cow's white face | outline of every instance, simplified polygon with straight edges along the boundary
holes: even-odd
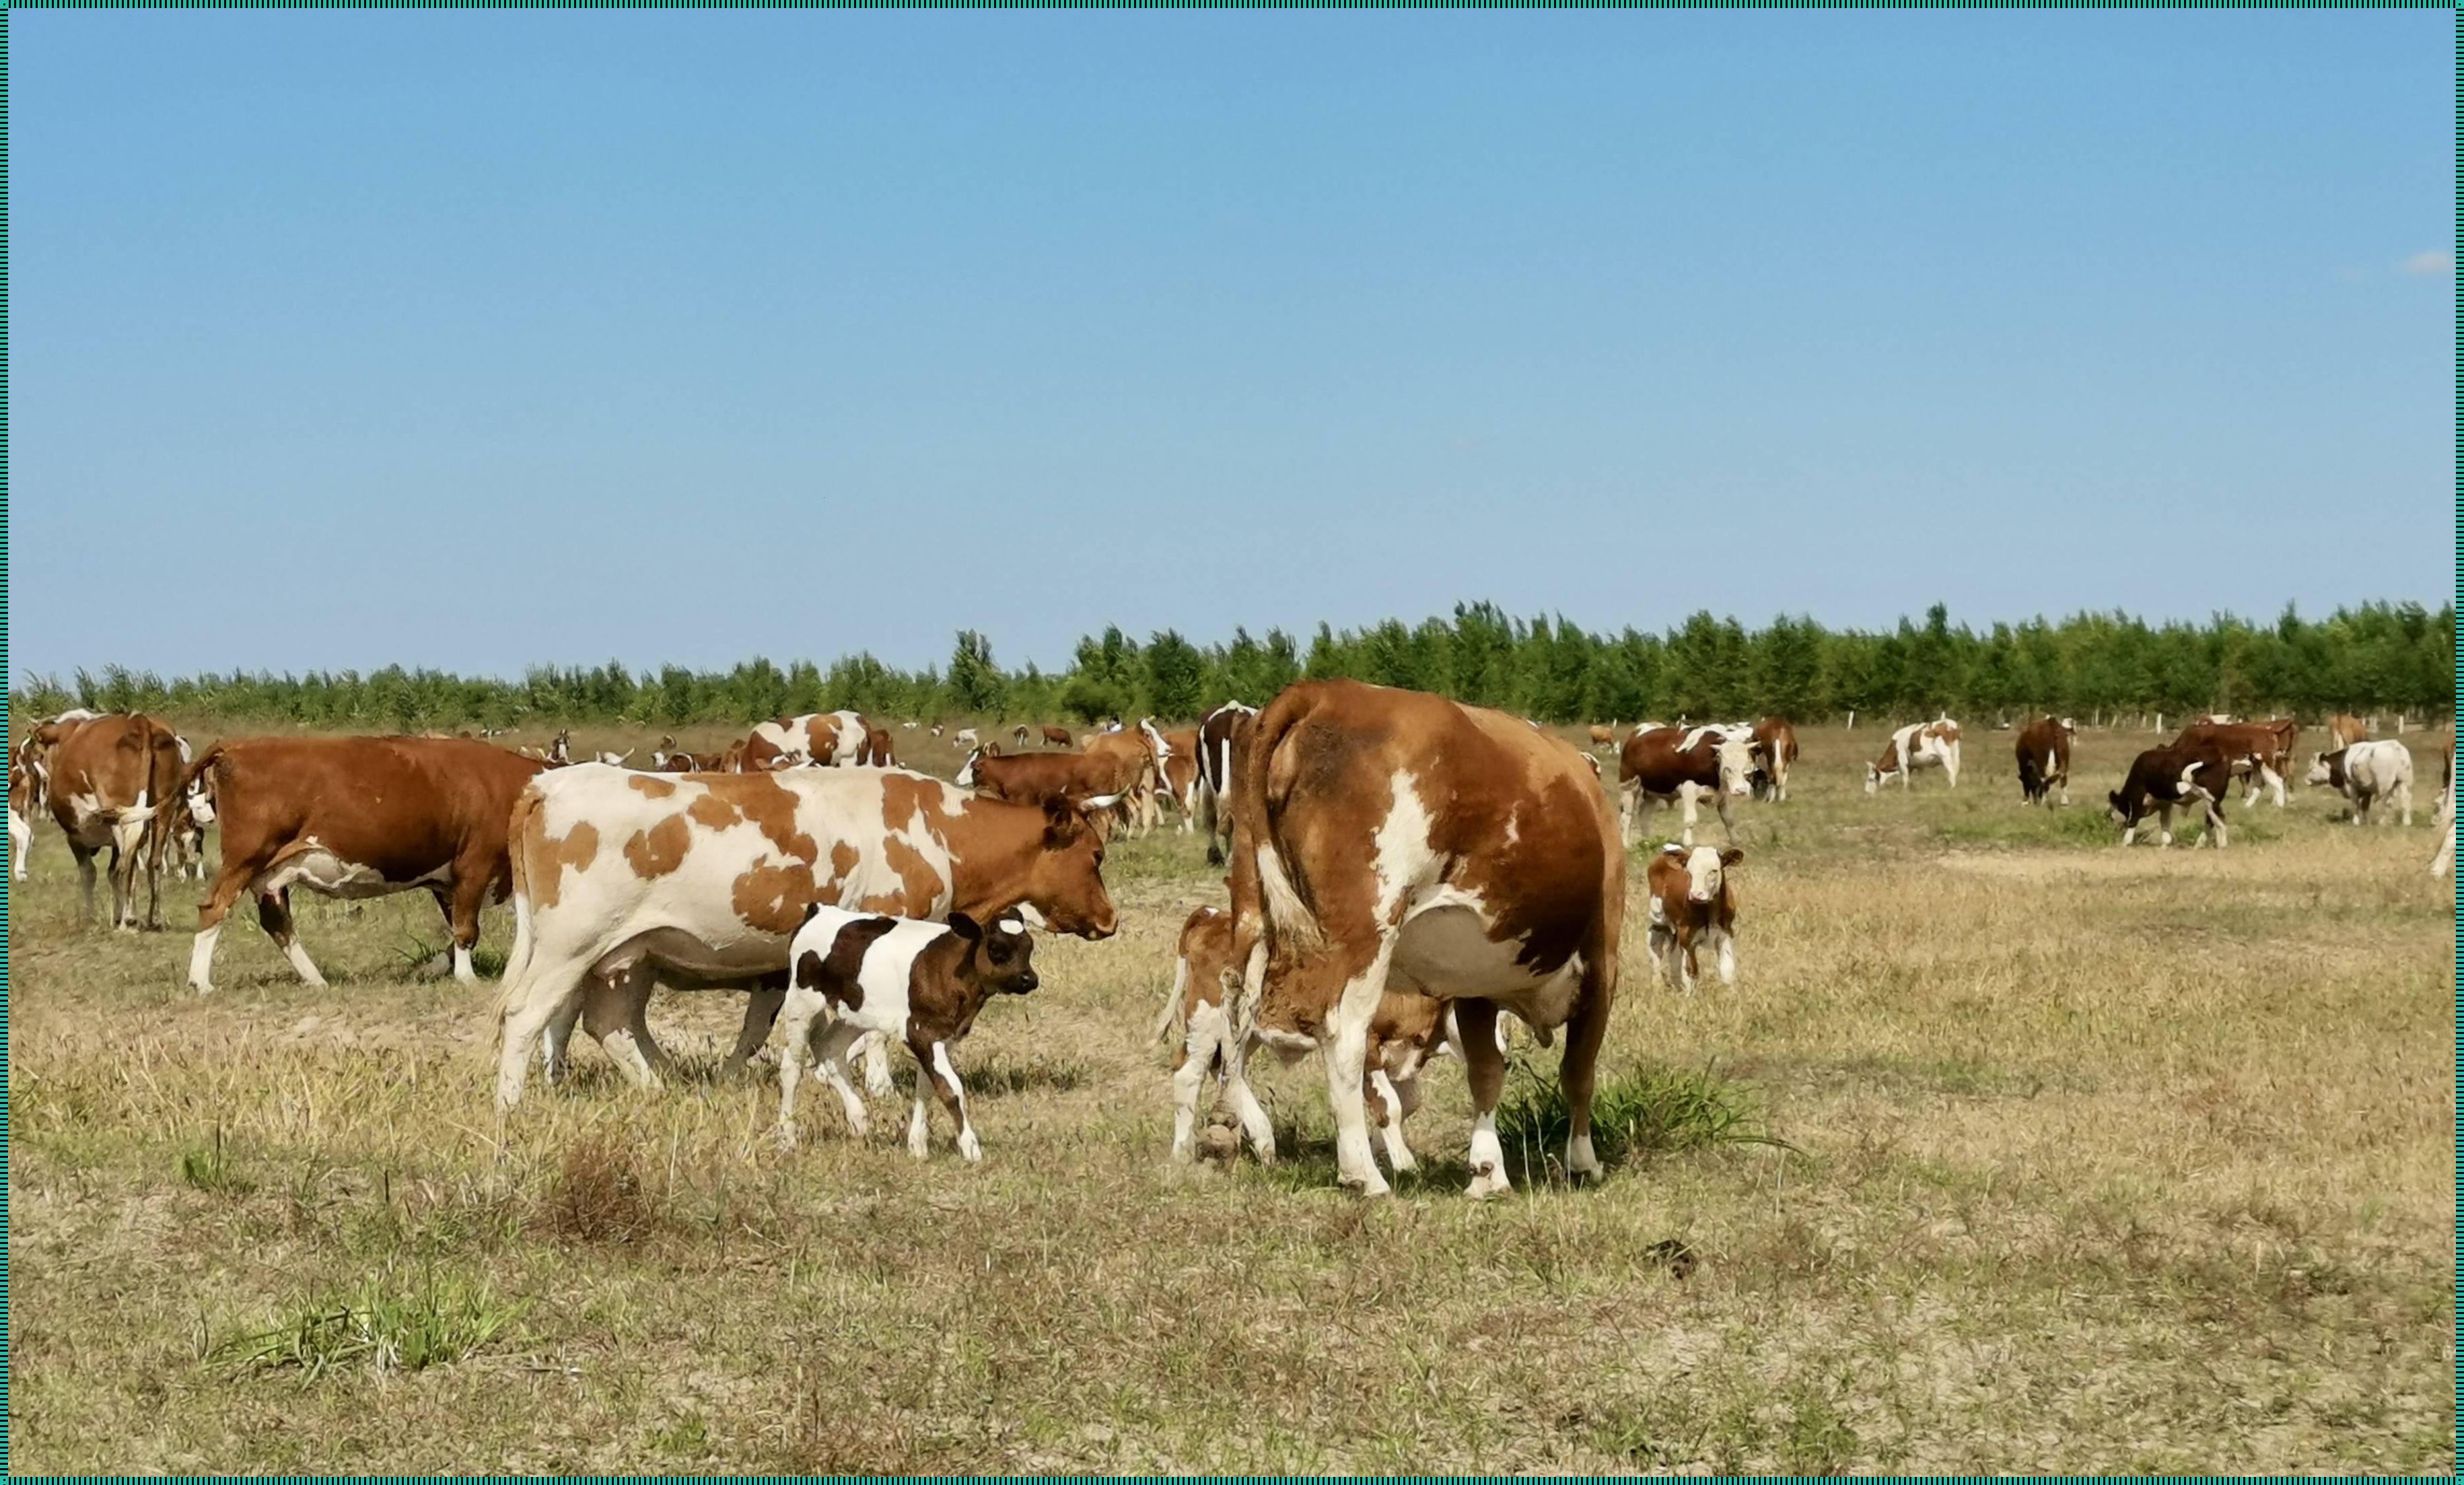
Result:
[[[186,803],[188,814],[195,825],[200,828],[210,826],[216,817],[209,777],[201,776],[188,786],[186,794]]]
[[[1688,898],[1691,902],[1707,904],[1715,900],[1723,889],[1725,869],[1742,860],[1742,852],[1733,848],[1724,851],[1698,845],[1686,852],[1684,864],[1688,881]]]
[[[2324,753],[2314,755],[2314,762],[2305,775],[2305,784],[2314,787],[2324,786],[2333,783],[2334,771]]]
[[[972,788],[976,783],[977,763],[982,756],[980,749],[972,751],[954,781],[959,787]]]
[[[1751,776],[1755,766],[1750,742],[1732,736],[1717,743],[1718,768],[1721,787],[1727,793],[1738,796],[1749,796],[1751,791]]]

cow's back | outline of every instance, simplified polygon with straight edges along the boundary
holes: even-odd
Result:
[[[226,853],[251,853],[261,841],[277,848],[310,837],[341,859],[378,870],[389,880],[408,880],[454,861],[483,854],[501,862],[510,816],[522,788],[545,765],[484,742],[455,739],[350,737],[243,739],[222,742],[210,762]]]
[[[1634,784],[1648,793],[1667,793],[1689,782],[1710,788],[1718,784],[1718,754],[1707,739],[1698,739],[1695,748],[1682,751],[1679,745],[1688,734],[1683,728],[1664,727],[1637,732],[1629,737],[1620,751],[1619,783]]]

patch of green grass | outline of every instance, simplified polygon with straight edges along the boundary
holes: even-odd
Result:
[[[1647,1065],[1602,1076],[1595,1085],[1592,1107],[1594,1149],[1605,1166],[1614,1167],[1637,1156],[1679,1153],[1724,1143],[1751,1143],[1794,1148],[1765,1131],[1753,1099],[1742,1086],[1718,1076],[1712,1065],[1692,1071]],[[1508,1064],[1508,1088],[1496,1112],[1497,1133],[1510,1159],[1521,1158],[1529,1171],[1561,1156],[1571,1126],[1566,1101],[1555,1073],[1518,1055]]]
[[[502,1299],[487,1282],[429,1268],[408,1275],[389,1265],[343,1293],[316,1295],[292,1307],[276,1324],[212,1347],[210,1357],[254,1370],[297,1369],[310,1383],[350,1366],[383,1372],[411,1372],[464,1360],[510,1329],[522,1307]]]
[[[187,1151],[180,1156],[179,1170],[183,1183],[195,1189],[225,1195],[244,1195],[254,1189],[254,1183],[238,1172],[234,1165],[222,1127],[216,1126],[209,1145]]]

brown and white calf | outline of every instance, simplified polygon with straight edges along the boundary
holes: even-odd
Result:
[[[362,737],[277,737],[226,741],[206,750],[189,776],[207,778],[221,831],[222,860],[200,909],[187,983],[201,993],[212,990],[211,963],[225,918],[243,895],[256,898],[259,920],[304,983],[320,987],[325,982],[295,935],[289,897],[294,886],[350,900],[422,889],[431,894],[451,929],[451,950],[430,965],[475,984],[472,961],[483,907],[492,893],[501,900],[510,883],[507,827],[517,798],[548,765],[475,740]]]
[[[2289,742],[2277,723],[2218,722],[2205,720],[2188,724],[2175,741],[2177,746],[2196,746],[2212,743],[2226,754],[2230,767],[2245,784],[2243,799],[2246,808],[2255,806],[2261,787],[2271,790],[2277,808],[2286,806],[2284,751]]]
[[[1743,851],[1668,845],[1651,858],[1646,873],[1650,925],[1646,942],[1669,986],[1691,993],[1699,973],[1699,951],[1706,946],[1713,950],[1717,974],[1724,986],[1736,983],[1734,935],[1738,900],[1727,872],[1743,860]]]
[[[1238,1075],[1252,1035],[1292,1032],[1314,1039],[1325,1053],[1340,1180],[1372,1195],[1388,1191],[1370,1148],[1363,1088],[1370,1030],[1390,983],[1451,1003],[1467,1062],[1473,1107],[1470,1194],[1483,1198],[1510,1188],[1494,1118],[1505,1076],[1494,1018],[1507,1008],[1545,1037],[1562,1026],[1568,1033],[1559,1077],[1571,1119],[1564,1167],[1576,1180],[1598,1172],[1589,1122],[1596,1059],[1615,996],[1626,865],[1608,800],[1575,747],[1508,714],[1412,692],[1330,679],[1287,686],[1255,720],[1233,793],[1235,955],[1243,983],[1232,1018],[1232,1075]]]
[[[1961,724],[1944,716],[1932,721],[1907,724],[1895,730],[1877,762],[1868,765],[1865,791],[1872,795],[1895,777],[1907,788],[1916,768],[1938,766],[1944,769],[1950,787],[1956,788],[1961,763]]]
[[[1798,740],[1792,724],[1784,716],[1771,715],[1753,724],[1750,735],[1750,747],[1761,774],[1768,781],[1766,788],[1772,803],[1784,803],[1788,796],[1788,782],[1791,770],[1799,755]]]
[[[2172,845],[2171,817],[2175,808],[2201,809],[2207,825],[2203,839],[2220,850],[2227,844],[2225,821],[2220,807],[2230,787],[2232,772],[2227,755],[2211,742],[2188,745],[2170,744],[2143,751],[2133,762],[2120,789],[2108,794],[2109,815],[2125,829],[2121,843],[2128,848],[2151,808],[2160,817],[2159,846]]]
[[[1014,911],[1030,924],[1095,940],[1111,936],[1117,920],[1100,875],[1104,845],[1075,802],[1060,798],[1032,807],[976,797],[947,782],[901,770],[800,768],[760,774],[656,775],[585,766],[539,778],[512,809],[512,863],[517,933],[501,996],[497,1103],[508,1108],[519,1100],[531,1053],[542,1050],[551,1076],[561,1075],[566,1039],[578,1020],[637,1088],[656,1087],[668,1060],[649,1036],[646,1013],[654,982],[684,988],[756,987],[729,1067],[739,1068],[765,1040],[786,987],[789,942],[812,903],[935,921],[956,910],[983,922]],[[886,1057],[868,1064],[877,1088],[887,1086]]]
[[[2016,737],[2015,747],[2017,774],[2025,804],[2052,804],[2057,789],[2061,806],[2070,805],[2067,785],[2076,727],[2074,720],[2048,715],[2029,723]]]
[[[1157,1042],[1178,1036],[1174,1061],[1175,1119],[1171,1156],[1181,1163],[1193,1159],[1199,1103],[1211,1080],[1229,1096],[1243,1136],[1264,1164],[1272,1164],[1278,1155],[1272,1125],[1243,1073],[1236,1073],[1231,1049],[1230,1001],[1238,991],[1239,976],[1233,961],[1233,918],[1226,910],[1205,905],[1192,912],[1180,934],[1174,979],[1155,1031]],[[1420,1102],[1418,1076],[1429,1059],[1448,1050],[1444,1004],[1392,984],[1381,997],[1368,1031],[1364,1108],[1392,1169],[1401,1172],[1417,1164],[1404,1136],[1404,1121]],[[1268,1051],[1288,1067],[1318,1046],[1311,1036],[1260,1030],[1244,1052]]]
[[[168,727],[144,714],[106,714],[49,721],[33,734],[47,780],[42,791],[52,815],[64,833],[79,872],[85,917],[92,919],[96,905],[96,854],[109,849],[114,926],[130,932],[136,929],[135,880],[141,866],[145,870],[148,891],[147,926],[161,928],[161,872],[169,831],[177,812],[184,776],[178,740]]]
[[[1256,718],[1258,709],[1231,699],[1209,712],[1200,721],[1198,731],[1198,800],[1201,826],[1207,835],[1207,859],[1211,865],[1222,865],[1230,843],[1233,817],[1229,801],[1233,785],[1239,775],[1237,754],[1242,724]]]
[[[776,1135],[782,1149],[797,1142],[796,1102],[801,1075],[808,1060],[840,1097],[851,1133],[860,1140],[869,1131],[866,1107],[849,1075],[847,1053],[867,1035],[906,1046],[918,1067],[907,1141],[911,1155],[923,1160],[929,1150],[928,1092],[937,1095],[957,1130],[957,1145],[964,1160],[977,1163],[983,1156],[952,1054],[991,997],[1031,993],[1039,984],[1025,923],[1012,915],[982,924],[958,911],[936,922],[856,912],[815,902],[790,943],[790,985],[784,999],[785,1043],[781,1065],[781,1104]]]
[[[1683,844],[1692,846],[1700,798],[1709,798],[1731,843],[1735,839],[1730,801],[1750,795],[1756,764],[1749,729],[1660,727],[1630,734],[1619,755],[1620,838],[1628,848],[1635,843],[1639,805],[1646,797],[1664,806],[1674,803],[1683,806]]]
[[[771,767],[860,765],[871,763],[876,730],[868,719],[852,710],[776,719],[756,725],[748,741],[748,769],[767,763]]]
[[[207,854],[208,831],[216,818],[211,772],[192,769],[187,773],[181,803],[167,831],[165,864],[185,878],[192,875],[201,882],[209,875]],[[184,764],[189,759],[189,749],[184,738],[179,741]]]
[[[2374,805],[2384,799],[2392,799],[2400,806],[2403,825],[2410,825],[2412,764],[2410,753],[2401,742],[2391,739],[2361,742],[2316,757],[2305,780],[2310,786],[2331,787],[2351,802],[2350,819],[2357,827],[2367,822]]]

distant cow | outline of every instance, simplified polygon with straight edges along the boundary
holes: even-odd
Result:
[[[1738,899],[1727,873],[1744,859],[1742,850],[1668,845],[1651,858],[1646,875],[1649,916],[1648,945],[1669,986],[1691,993],[1699,973],[1698,951],[1705,945],[1713,949],[1718,976],[1725,986],[1736,983],[1734,936]]]
[[[1015,746],[1022,748],[1025,747],[1033,735],[1029,727],[1022,722],[1011,730]],[[963,745],[974,745],[974,737],[970,736],[961,740]]]
[[[1896,777],[1907,789],[1914,770],[1920,767],[1941,766],[1950,787],[1956,788],[1960,767],[1961,732],[1959,723],[1945,716],[1932,721],[1907,724],[1894,731],[1878,760],[1867,767],[1866,791],[1870,795]]]
[[[1263,1163],[1271,1164],[1278,1154],[1272,1126],[1244,1077],[1235,1074],[1232,1054],[1229,1002],[1240,979],[1232,961],[1233,919],[1228,912],[1209,906],[1193,911],[1181,931],[1174,979],[1155,1032],[1156,1041],[1178,1035],[1174,1060],[1175,1117],[1172,1157],[1185,1163],[1195,1155],[1194,1137],[1201,1097],[1210,1080],[1221,1081],[1230,1097],[1243,1133]],[[1416,1161],[1405,1140],[1403,1122],[1421,1101],[1417,1077],[1428,1060],[1445,1050],[1445,1008],[1441,1002],[1391,984],[1380,998],[1368,1031],[1363,1096],[1367,1113],[1393,1170],[1415,1169]],[[1318,1046],[1310,1036],[1262,1030],[1252,1036],[1247,1052],[1267,1051],[1288,1067]]]
[[[96,854],[109,849],[114,926],[129,932],[138,926],[134,901],[136,873],[143,866],[148,885],[147,926],[161,928],[160,877],[168,831],[178,809],[184,773],[177,739],[168,727],[143,713],[55,718],[33,734],[48,781],[42,791],[53,817],[65,835],[79,871],[85,918],[92,920],[96,906]]]
[[[1768,783],[1761,787],[1773,803],[1784,803],[1788,796],[1788,781],[1791,770],[1799,754],[1798,742],[1792,723],[1783,716],[1771,715],[1755,723],[1750,732],[1750,746],[1760,772]]]
[[[2018,779],[2025,804],[2051,804],[2057,789],[2061,806],[2070,805],[2067,787],[2072,750],[2077,729],[2074,720],[2048,715],[2029,723],[2016,737],[2015,747]]]
[[[1075,746],[1075,739],[1068,729],[1059,726],[1045,725],[1041,727],[1041,738],[1046,745],[1064,748],[1069,748]]]
[[[1615,742],[1615,732],[1613,724],[1609,725],[1593,724],[1588,729],[1589,740],[1595,745],[1609,745]]]
[[[2361,718],[2339,712],[2330,716],[2325,728],[2333,749],[2340,749],[2367,739],[2367,727]]]
[[[777,719],[758,724],[747,741],[747,771],[756,771],[762,767],[842,766],[866,765],[871,763],[874,734],[878,731],[868,719],[855,711],[842,711]]]
[[[1240,722],[1257,716],[1257,708],[1230,699],[1205,715],[1198,730],[1199,783],[1198,795],[1200,823],[1207,835],[1207,858],[1210,864],[1222,865],[1233,829],[1230,793],[1238,774],[1235,742]]]
[[[181,802],[167,831],[165,863],[185,878],[193,874],[194,879],[204,881],[209,875],[207,857],[207,831],[215,820],[212,775],[209,771],[188,773]],[[183,756],[187,756],[186,741],[182,742]]]
[[[187,978],[192,989],[209,992],[212,957],[225,917],[243,895],[256,897],[260,922],[306,985],[323,986],[323,978],[294,934],[289,894],[295,885],[333,898],[363,898],[424,889],[432,895],[451,928],[451,967],[456,979],[475,984],[472,960],[484,901],[508,890],[507,828],[517,795],[545,765],[479,741],[363,737],[276,737],[224,742],[205,751],[190,776],[209,775],[222,837],[222,861],[203,902]]]
[[[1485,1198],[1511,1188],[1494,1121],[1506,1070],[1494,1037],[1497,1011],[1510,1009],[1543,1036],[1566,1029],[1560,1084],[1570,1122],[1563,1167],[1573,1180],[1598,1173],[1590,1129],[1595,1062],[1615,997],[1627,862],[1607,800],[1572,743],[1532,730],[1511,715],[1419,693],[1330,679],[1287,686],[1253,722],[1234,792],[1234,958],[1244,977],[1232,1018],[1232,1075],[1239,1075],[1251,1034],[1302,1033],[1324,1049],[1340,1181],[1374,1195],[1388,1191],[1370,1146],[1363,1092],[1370,1027],[1393,978],[1454,1006],[1472,1095],[1469,1195]]]
[[[2351,802],[2350,819],[2357,826],[2367,822],[2374,803],[2392,797],[2401,808],[2403,825],[2410,825],[2412,759],[2402,742],[2390,739],[2357,742],[2336,751],[2316,755],[2305,782],[2334,788]]]
[[[2244,802],[2246,807],[2255,806],[2260,788],[2270,789],[2279,809],[2285,806],[2285,765],[2282,761],[2289,743],[2282,723],[2242,723],[2203,720],[2189,724],[2176,740],[2176,745],[2195,745],[2211,742],[2224,752],[2234,773],[2245,781]]]
[[[2451,751],[2450,758],[2451,769],[2448,787],[2442,794],[2437,822],[2440,831],[2440,840],[2433,853],[2431,869],[2433,877],[2453,875],[2456,835],[2456,802],[2453,783]]]
[[[859,1140],[868,1133],[867,1110],[849,1076],[846,1054],[868,1032],[908,1048],[917,1067],[908,1136],[910,1155],[922,1160],[929,1153],[928,1089],[938,1097],[956,1128],[957,1149],[969,1163],[983,1155],[951,1052],[967,1034],[984,1005],[995,995],[1030,993],[1040,986],[1023,920],[1012,914],[980,925],[967,914],[953,911],[945,923],[869,914],[812,902],[790,945],[790,986],[782,1005],[785,1030],[777,1138],[782,1149],[797,1143],[796,1101],[801,1072],[808,1059],[840,1097],[851,1131]]]
[[[2145,750],[2135,759],[2121,788],[2107,795],[2111,817],[2125,829],[2121,842],[2125,848],[2134,843],[2138,829],[2151,807],[2160,816],[2159,846],[2172,845],[2171,819],[2175,808],[2201,809],[2207,825],[2203,839],[2220,850],[2227,845],[2226,824],[2220,806],[2231,785],[2229,761],[2221,748],[2211,742],[2198,744],[2169,744]]]
[[[1195,828],[1198,779],[1196,728],[1165,733],[1149,716],[1139,722],[1139,732],[1149,750],[1155,771],[1155,787],[1159,796],[1172,800],[1179,815],[1179,832],[1190,833]]]
[[[1683,842],[1690,847],[1698,819],[1697,801],[1708,796],[1731,843],[1734,839],[1730,799],[1750,795],[1754,761],[1749,729],[1730,731],[1706,727],[1684,729],[1665,727],[1634,732],[1626,739],[1619,760],[1620,831],[1625,846],[1636,843],[1639,805],[1646,796],[1662,804],[1676,803],[1683,806]]]
[[[954,735],[953,740],[957,746],[966,748],[972,748],[978,745],[978,730],[971,727],[957,730]]]

